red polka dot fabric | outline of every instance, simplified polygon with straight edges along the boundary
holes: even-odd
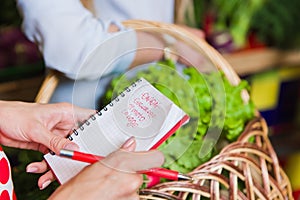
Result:
[[[12,178],[11,174],[11,170],[9,162],[3,150],[0,145],[0,200],[16,200],[16,196],[14,194]]]

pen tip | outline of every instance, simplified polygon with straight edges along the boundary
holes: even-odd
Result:
[[[181,180],[188,180],[192,181],[193,179],[191,176],[183,174],[178,174],[178,179]]]

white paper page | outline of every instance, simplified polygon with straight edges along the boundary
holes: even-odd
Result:
[[[90,118],[84,125],[71,135],[72,140],[79,145],[80,151],[102,156],[106,156],[110,153],[118,149],[129,137],[134,136],[137,143],[136,151],[141,151],[148,150],[159,141],[179,122],[186,116],[185,112],[181,109],[144,79],[141,79],[129,87],[129,90],[124,92],[125,96],[120,96],[99,113]],[[44,157],[59,181],[62,184],[78,173],[87,164],[81,162],[59,157],[47,153]]]

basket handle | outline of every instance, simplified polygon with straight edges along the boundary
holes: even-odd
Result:
[[[57,72],[53,70],[49,70],[49,71],[46,76],[41,86],[35,99],[35,102],[38,103],[48,103],[50,100],[54,92],[58,85],[59,81],[58,72]]]

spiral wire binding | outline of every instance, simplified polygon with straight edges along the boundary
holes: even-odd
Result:
[[[131,88],[133,88],[137,86],[137,83],[143,82],[141,78],[137,80],[133,82],[130,86],[125,88],[122,92],[120,92],[118,96],[112,100],[109,104],[104,107],[99,111],[96,111],[96,114],[93,114],[90,118],[86,120],[80,126],[79,124],[79,128],[82,132],[84,130],[84,126],[88,126],[92,123],[88,120],[92,119],[92,121],[95,121],[97,119],[95,115],[102,116],[103,112],[108,110],[108,106],[112,107],[114,106],[114,102],[118,102],[120,101],[120,97],[122,97],[122,98],[126,96],[125,93],[125,92],[127,93],[131,92]],[[78,129],[74,129],[72,132],[72,134],[69,134],[67,137],[71,142],[73,139],[72,135],[78,136],[79,134]]]

